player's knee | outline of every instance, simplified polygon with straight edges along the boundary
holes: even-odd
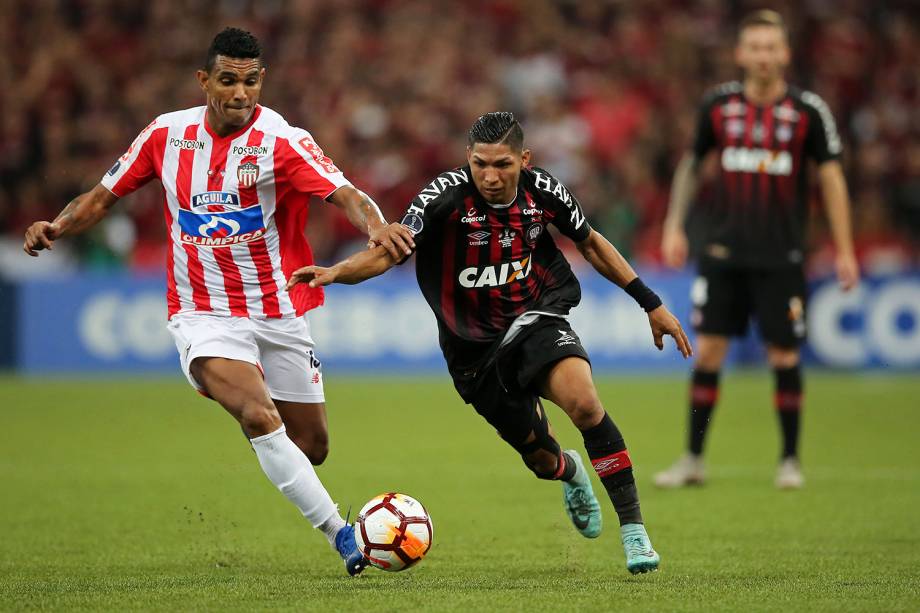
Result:
[[[772,347],[768,349],[767,356],[770,366],[775,369],[787,369],[796,367],[799,363],[800,359],[798,350]]]
[[[329,445],[328,436],[324,433],[316,433],[308,436],[300,435],[293,437],[294,442],[314,466],[321,465],[327,458],[329,451]]]
[[[581,430],[590,428],[598,424],[603,418],[605,411],[598,397],[594,394],[589,394],[585,393],[575,397],[568,408],[567,412],[574,425]]]
[[[279,428],[282,423],[277,411],[273,406],[258,402],[254,402],[245,404],[240,413],[239,421],[245,433],[251,437],[261,436],[273,432]]]

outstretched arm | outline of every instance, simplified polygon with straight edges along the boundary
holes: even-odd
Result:
[[[346,284],[356,284],[382,274],[394,266],[397,262],[385,247],[379,246],[372,249],[360,252],[330,267],[309,266],[298,269],[291,276],[286,286],[288,290],[300,283],[307,283],[312,287],[326,286],[333,283]]]
[[[367,234],[369,238],[368,247],[384,246],[395,259],[410,255],[414,246],[413,234],[406,227],[399,224],[388,224],[376,203],[365,193],[351,186],[343,186],[332,193],[327,200],[343,211],[354,227]]]
[[[662,303],[659,297],[641,281],[632,267],[613,245],[599,233],[592,230],[587,239],[575,244],[583,256],[600,274],[623,289],[638,302],[643,309],[647,312],[655,344],[659,350],[663,350],[663,335],[673,336],[678,349],[685,358],[692,355],[692,348],[688,339],[679,322]]]
[[[694,153],[688,152],[683,157],[676,168],[672,184],[668,211],[664,224],[661,249],[664,261],[669,267],[682,268],[686,263],[689,251],[688,241],[684,228],[688,211],[691,203],[696,196],[699,184],[699,176],[700,162]]]
[[[849,290],[859,282],[859,267],[854,253],[849,198],[847,188],[840,162],[835,159],[821,164],[818,168],[818,176],[830,226],[837,253],[836,262],[836,270],[839,284],[843,290]]]
[[[23,249],[29,256],[38,257],[38,251],[52,248],[54,241],[66,235],[81,233],[97,224],[119,198],[99,183],[91,191],[80,195],[73,199],[61,212],[53,222],[39,221],[32,224],[26,231]]]

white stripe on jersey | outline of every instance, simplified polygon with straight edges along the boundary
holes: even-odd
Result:
[[[178,214],[179,207],[175,192],[171,189],[165,189],[166,202],[172,221],[172,226],[166,230],[170,232],[174,262],[173,271],[176,289],[180,304],[180,312],[194,311],[195,307],[192,297],[192,292],[189,277],[188,257],[182,245]],[[178,172],[178,150],[167,147],[164,153],[161,175],[163,184],[175,186]],[[169,127],[167,140],[178,133],[178,138],[182,138],[184,133],[184,127]]]
[[[809,91],[803,91],[801,95],[802,101],[811,106],[816,110],[820,118],[825,134],[827,142],[828,152],[834,155],[841,153],[842,149],[841,140],[832,114],[826,103],[821,97],[814,93]]]

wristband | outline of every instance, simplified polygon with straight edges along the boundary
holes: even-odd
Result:
[[[647,313],[662,305],[661,299],[654,291],[647,287],[638,276],[623,288]]]

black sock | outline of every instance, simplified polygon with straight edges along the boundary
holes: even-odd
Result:
[[[802,380],[800,366],[790,368],[774,370],[776,383],[775,404],[780,423],[783,440],[782,458],[797,457],[797,447],[799,434],[802,396]]]
[[[719,371],[709,372],[696,369],[693,373],[690,392],[690,412],[688,450],[695,455],[702,455],[704,440],[710,422],[713,409],[718,397]]]
[[[599,424],[582,432],[586,450],[593,466],[606,490],[619,517],[620,525],[631,523],[643,523],[637,490],[633,474],[632,465],[622,435],[606,412]]]
[[[563,481],[569,481],[575,476],[577,469],[575,462],[567,453],[564,452],[560,454],[560,466],[556,478]]]

